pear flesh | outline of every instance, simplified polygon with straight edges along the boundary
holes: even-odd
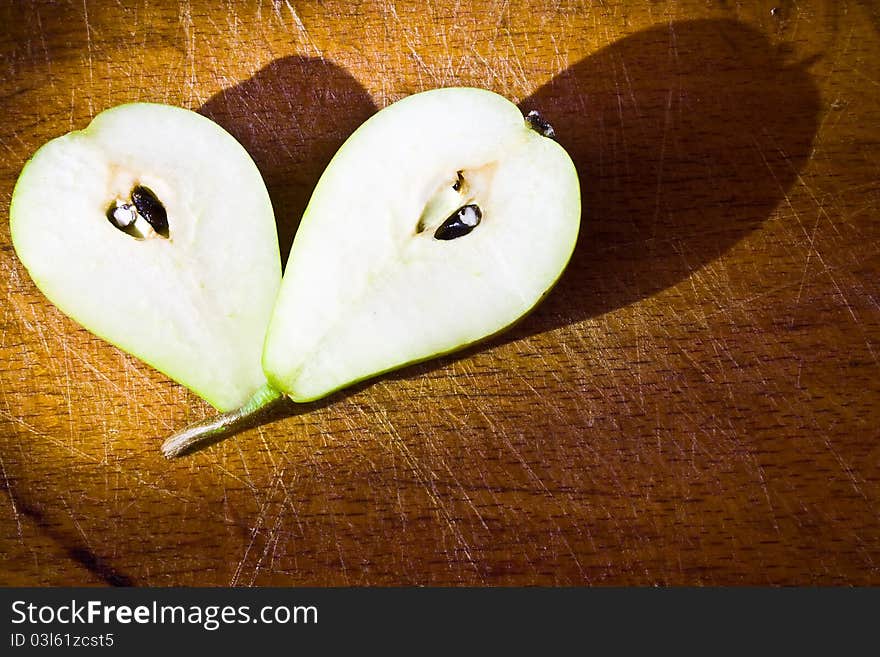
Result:
[[[319,181],[298,229],[266,337],[262,365],[271,385],[298,402],[314,400],[360,380],[464,347],[503,330],[536,306],[560,276],[573,252],[581,215],[578,175],[566,151],[505,98],[481,89],[447,88],[416,94],[391,105],[364,123],[339,150]]]
[[[25,167],[17,183],[10,207],[11,234],[16,252],[40,290],[65,313],[96,334],[146,362],[195,392],[221,411],[239,407],[267,384],[260,362],[265,333],[282,274],[272,205],[259,171],[243,147],[217,124],[191,111],[159,104],[133,103],[99,113],[87,128],[55,139],[41,147]]]

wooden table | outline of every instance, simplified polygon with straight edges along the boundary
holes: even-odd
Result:
[[[184,2],[17,2],[0,8],[0,154],[0,298],[0,584],[283,585],[880,584],[880,25],[880,6],[873,2],[533,2]],[[11,248],[7,217],[12,188],[23,163],[44,141],[85,125],[98,111],[126,101],[160,101],[197,109],[228,128],[252,152],[270,188],[284,252],[312,188],[331,155],[358,124],[378,109],[412,92],[449,85],[484,85],[546,115],[578,166],[583,188],[583,233],[568,272],[547,301],[514,332],[459,356],[413,367],[317,404],[286,407],[272,422],[182,460],[166,462],[157,449],[166,434],[211,412],[205,402],[80,328],[40,295]],[[64,230],[64,208],[47,208],[47,218]]]

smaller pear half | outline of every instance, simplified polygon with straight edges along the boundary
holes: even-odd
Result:
[[[262,362],[270,384],[296,401],[310,401],[377,374],[463,348],[505,329],[537,305],[562,273],[574,249],[581,217],[578,175],[566,151],[550,137],[553,130],[537,116],[524,117],[510,101],[489,91],[469,88],[446,88],[413,95],[389,106],[364,123],[339,150],[318,183],[299,227],[269,326]]]
[[[281,278],[279,251],[271,202],[258,169],[242,146],[218,125],[194,112],[166,105],[138,103],[115,107],[98,114],[87,128],[56,138],[40,148],[23,169],[14,191],[10,209],[11,234],[16,252],[38,287],[55,305],[86,328],[160,370],[223,411],[241,406],[267,383],[261,367],[262,344]]]

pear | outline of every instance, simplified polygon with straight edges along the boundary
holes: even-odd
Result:
[[[251,414],[282,394],[297,402],[313,401],[354,383],[420,361],[456,351],[506,329],[536,306],[562,274],[576,244],[581,214],[578,176],[570,157],[553,138],[553,130],[536,112],[524,117],[513,103],[489,91],[471,88],[444,88],[412,95],[385,108],[362,124],[338,151],[319,180],[298,229],[269,325],[261,363],[270,384],[261,397],[238,410],[187,429],[166,441],[163,452],[173,457],[240,427]]]
[[[217,124],[191,111],[161,104],[135,103],[115,107],[98,114],[87,128],[56,138],[41,147],[25,166],[17,182],[10,206],[11,235],[16,253],[39,289],[62,311],[90,331],[166,374],[224,412],[265,394],[266,378],[260,364],[264,336],[282,276],[272,205],[258,169],[242,146]]]
[[[446,88],[417,94],[393,104],[364,123],[340,149],[317,184],[297,233],[268,330],[262,364],[271,384],[297,402],[314,400],[363,379],[470,345],[509,326],[535,306],[561,274],[573,250],[580,220],[579,179],[564,148],[535,128],[514,105],[499,95],[479,89]]]

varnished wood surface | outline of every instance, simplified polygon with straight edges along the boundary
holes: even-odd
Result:
[[[880,110],[880,9],[874,2],[393,2],[85,2],[8,2],[0,10],[0,282],[0,584],[264,585],[397,584],[880,584]],[[11,191],[22,165],[37,147],[117,103],[148,99],[197,109],[224,125],[250,150],[269,184],[285,253],[313,184],[337,146],[370,113],[412,92],[446,85],[483,85],[545,114],[576,162],[583,186],[584,229],[569,270],[546,303],[511,334],[454,358],[414,367],[318,404],[286,408],[272,423],[175,463],[162,460],[157,447],[168,432],[209,412],[206,403],[78,327],[40,295],[11,249],[7,218]],[[64,208],[46,208],[47,218],[64,231]]]

